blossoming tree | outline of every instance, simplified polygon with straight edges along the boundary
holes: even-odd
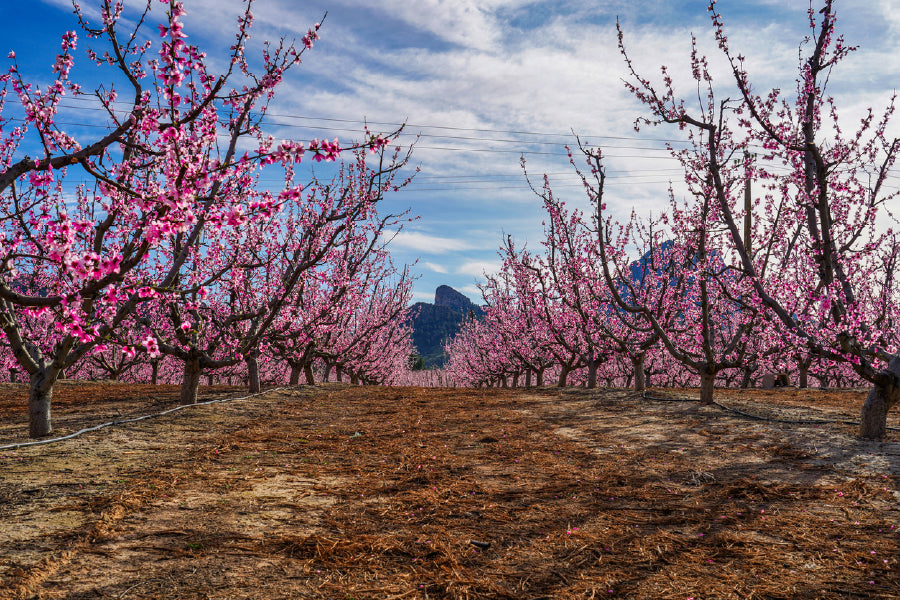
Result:
[[[795,91],[790,96],[777,89],[762,94],[754,88],[744,57],[731,49],[721,14],[713,0],[709,6],[715,37],[731,71],[740,98],[735,103],[717,101],[707,62],[695,46],[690,60],[702,103],[692,110],[677,93],[664,67],[662,86],[639,75],[627,55],[620,30],[620,44],[630,71],[629,89],[649,109],[652,122],[671,124],[689,131],[695,144],[690,152],[702,165],[702,172],[711,176],[710,194],[716,206],[715,222],[727,229],[743,275],[752,285],[753,303],[765,308],[782,334],[813,355],[833,362],[844,362],[873,385],[862,409],[860,436],[879,439],[885,435],[887,413],[900,399],[900,342],[897,335],[897,259],[900,245],[885,203],[898,195],[884,185],[900,149],[900,140],[889,135],[894,98],[880,115],[869,109],[853,130],[844,130],[835,99],[827,91],[843,60],[856,49],[836,33],[835,1],[823,0],[818,7],[810,5],[808,16],[809,33],[802,42]],[[766,193],[755,209],[755,230],[749,233],[763,243],[752,243],[741,226],[741,206],[736,204],[723,175],[727,168],[720,144],[753,143],[761,152],[751,174],[765,184]],[[785,267],[776,275],[764,273],[773,259]],[[805,309],[795,313],[796,298],[804,298]],[[723,129],[736,125],[739,131],[723,135]]]
[[[100,23],[90,23],[76,3],[76,13],[82,32],[97,48],[88,48],[88,58],[125,87],[107,86],[88,95],[69,77],[79,36],[71,31],[63,35],[62,49],[53,67],[54,81],[43,89],[26,81],[11,53],[12,66],[0,78],[0,227],[0,327],[17,362],[30,378],[29,408],[31,436],[45,436],[51,432],[50,409],[54,384],[62,372],[104,343],[145,301],[182,292],[179,282],[185,263],[199,251],[204,233],[211,227],[234,228],[271,210],[267,200],[249,202],[242,185],[253,185],[253,172],[274,155],[335,157],[342,148],[330,142],[275,144],[260,133],[259,122],[282,79],[318,37],[316,25],[296,45],[283,41],[265,45],[259,61],[252,61],[246,52],[252,18],[249,0],[239,19],[234,41],[220,73],[211,72],[206,53],[187,43],[181,20],[186,10],[180,1],[165,2],[167,12],[158,27],[160,42],[141,41],[151,15],[151,1],[129,30],[121,1],[102,0]],[[68,94],[91,98],[106,113],[107,131],[93,139],[83,141],[56,122],[62,98]],[[24,318],[48,315],[56,328],[51,338],[24,326]],[[14,127],[7,116],[10,90],[24,113],[24,124]],[[156,341],[147,331],[131,344],[156,353]],[[127,111],[115,108],[120,93],[130,98]],[[76,178],[92,182],[74,189],[67,182]],[[368,143],[382,146],[382,137]]]

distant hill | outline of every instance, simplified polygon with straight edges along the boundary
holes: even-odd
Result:
[[[442,366],[444,361],[443,344],[457,333],[461,324],[471,313],[477,318],[483,317],[483,309],[469,300],[466,296],[449,286],[442,285],[435,291],[435,300],[433,304],[420,302],[413,305],[410,312],[413,331],[413,342],[419,356],[423,359],[425,368]]]

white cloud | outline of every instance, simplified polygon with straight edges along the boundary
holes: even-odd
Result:
[[[477,286],[473,285],[469,285],[461,287],[457,290],[469,296],[477,305],[483,301],[481,290]]]
[[[412,300],[415,302],[421,302],[432,303],[434,300],[434,293],[418,292],[412,292]]]
[[[447,274],[448,270],[444,266],[431,262],[424,262],[423,264],[430,269],[438,273]]]
[[[434,236],[418,232],[406,231],[401,231],[390,243],[391,248],[396,247],[418,251],[427,254],[441,254],[449,252],[468,250],[472,247],[466,242],[456,239]]]
[[[503,37],[505,27],[502,19],[498,18],[498,11],[520,8],[530,4],[535,4],[537,0],[418,0],[414,3],[407,0],[381,0],[380,7],[384,12],[440,39],[458,46],[483,50],[498,49]],[[366,0],[363,5],[372,4]]]
[[[458,266],[455,270],[455,274],[466,275],[470,275],[478,279],[484,279],[485,275],[491,275],[497,273],[501,267],[500,261],[476,260],[470,260]]]

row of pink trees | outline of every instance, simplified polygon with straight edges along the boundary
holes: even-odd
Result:
[[[151,14],[151,1],[128,30],[121,2],[102,0],[100,23],[91,23],[75,3],[81,31],[91,45],[86,54],[111,84],[88,94],[69,78],[79,37],[74,31],[64,34],[51,85],[41,88],[25,81],[11,52],[12,67],[0,77],[0,221],[3,229],[0,250],[0,329],[15,366],[29,375],[30,434],[35,437],[50,434],[53,385],[61,375],[87,364],[120,375],[140,351],[153,361],[164,355],[183,364],[183,401],[194,401],[201,372],[245,362],[251,382],[258,388],[259,357],[272,355],[276,340],[288,330],[282,315],[316,285],[316,274],[332,268],[346,276],[339,284],[351,288],[355,277],[375,277],[382,287],[354,296],[357,305],[342,304],[342,315],[408,299],[408,282],[384,267],[382,232],[401,217],[378,217],[375,207],[383,194],[404,184],[393,179],[408,157],[385,152],[389,138],[367,134],[362,142],[345,149],[336,141],[276,142],[262,133],[261,120],[280,83],[318,37],[318,23],[297,43],[265,43],[257,61],[250,59],[251,0],[246,1],[229,54],[223,72],[212,73],[206,53],[187,43],[182,24],[184,4],[167,0],[158,43],[143,39]],[[106,112],[108,131],[85,142],[55,122],[64,95],[90,97]],[[356,151],[332,182],[294,183],[294,166],[304,158],[329,162]],[[365,326],[372,336],[388,327],[400,352],[409,352],[396,310],[383,309],[384,324]],[[285,173],[284,189],[276,195],[258,187],[259,172],[264,167]],[[10,91],[24,114],[23,124],[13,127],[8,107]],[[130,98],[130,109],[121,112],[114,107],[120,96]],[[376,168],[367,163],[367,151],[378,156]],[[72,190],[69,180],[91,181]]]
[[[451,347],[451,368],[467,383],[487,383],[491,378],[471,368],[481,343],[491,343],[495,377],[525,366],[518,340],[529,319],[538,325],[536,350],[552,356],[563,382],[573,365],[587,369],[587,384],[594,385],[593,361],[597,356],[646,357],[692,373],[704,401],[711,401],[716,377],[749,381],[753,373],[783,368],[790,360],[805,385],[810,369],[824,379],[830,372],[846,381],[863,379],[873,385],[862,412],[860,435],[880,439],[885,433],[887,411],[900,399],[900,346],[897,334],[897,283],[898,239],[885,202],[897,196],[884,185],[897,156],[900,140],[887,136],[894,99],[879,117],[870,109],[853,132],[846,134],[827,86],[841,60],[854,50],[835,34],[834,1],[824,0],[820,9],[809,8],[809,35],[803,42],[795,95],[788,97],[778,89],[761,95],[753,87],[742,57],[731,51],[715,1],[709,4],[717,44],[730,65],[739,98],[719,100],[706,59],[695,46],[690,57],[696,105],[678,95],[664,66],[660,85],[640,75],[629,57],[621,30],[618,38],[630,77],[625,85],[651,113],[635,124],[670,124],[685,132],[689,148],[671,152],[683,165],[689,197],[681,203],[671,193],[669,210],[653,220],[635,215],[622,224],[610,217],[604,202],[604,169],[601,150],[579,146],[587,167],[578,169],[594,212],[588,218],[556,201],[548,181],[538,191],[549,214],[543,253],[537,257],[506,244],[504,270],[485,289],[490,326],[471,324]],[[762,195],[748,203],[742,191],[748,177],[761,182]],[[635,261],[635,248],[644,257]]]
[[[893,99],[879,118],[870,109],[855,129],[845,134],[835,102],[827,88],[837,66],[854,49],[836,34],[834,0],[825,0],[819,10],[809,6],[809,34],[804,43],[795,95],[789,98],[776,89],[762,96],[754,89],[742,57],[732,52],[714,0],[709,8],[718,45],[728,62],[740,95],[737,103],[717,99],[705,58],[692,52],[692,69],[702,101],[693,110],[676,94],[668,78],[660,88],[639,75],[628,60],[632,78],[629,89],[649,108],[654,122],[671,124],[689,131],[693,147],[682,154],[688,177],[706,180],[714,212],[711,224],[727,231],[729,245],[736,258],[733,270],[748,280],[751,290],[741,298],[742,306],[759,308],[784,341],[800,353],[847,364],[862,378],[874,384],[862,410],[860,433],[865,438],[882,438],[885,432],[887,411],[900,399],[900,358],[896,325],[897,293],[895,271],[899,243],[893,229],[882,222],[885,202],[896,195],[885,190],[885,181],[896,160],[900,139],[888,137],[887,131],[894,108]],[[766,192],[754,211],[754,224],[741,228],[741,202],[728,183],[727,148],[744,148],[750,143],[762,150],[761,160],[746,169],[764,182]],[[622,55],[628,56],[620,33]],[[730,130],[728,121],[735,122],[736,132]]]

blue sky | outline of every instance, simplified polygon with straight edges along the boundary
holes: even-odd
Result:
[[[621,85],[625,67],[616,49],[615,20],[620,18],[635,63],[645,75],[657,75],[660,63],[668,64],[678,81],[686,81],[691,32],[707,50],[715,71],[723,72],[712,40],[705,0],[591,0],[576,2],[529,0],[255,0],[254,40],[299,37],[328,10],[320,42],[289,77],[272,106],[267,127],[276,139],[355,138],[365,117],[374,129],[388,131],[401,122],[408,122],[404,144],[420,133],[412,160],[422,171],[408,188],[386,199],[385,209],[411,208],[418,217],[391,245],[398,264],[417,262],[416,300],[430,301],[437,285],[449,284],[479,301],[476,282],[498,265],[497,250],[506,233],[535,247],[540,241],[542,214],[539,200],[527,187],[518,162],[523,153],[533,175],[549,172],[556,192],[575,205],[583,204],[583,193],[565,156],[563,145],[574,141],[572,131],[605,148],[609,176],[607,194],[610,208],[624,216],[633,208],[644,213],[665,206],[669,179],[679,181],[678,165],[665,154],[665,140],[680,140],[676,129],[658,128],[633,132],[633,120],[644,112]],[[838,2],[839,25],[848,42],[862,46],[837,72],[832,89],[848,123],[868,106],[884,107],[900,78],[900,0],[847,0]],[[745,55],[758,88],[792,88],[807,4],[801,0],[720,0],[733,49]],[[76,27],[68,0],[3,1],[3,54],[15,50],[21,70],[38,82],[47,82],[62,32]],[[225,57],[241,4],[233,0],[187,0],[186,34],[215,60]],[[92,118],[90,112],[72,107],[65,116],[81,124]],[[126,16],[143,5],[126,1]],[[732,91],[722,76],[720,97]]]

